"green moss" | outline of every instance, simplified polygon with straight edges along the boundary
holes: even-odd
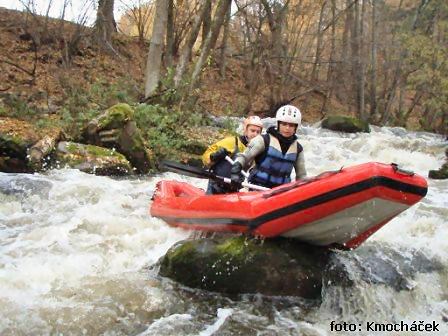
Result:
[[[112,150],[105,148],[92,145],[86,145],[88,155],[89,154],[91,154],[97,156],[111,156],[116,157],[122,159],[126,159],[123,155],[113,150]]]
[[[91,145],[86,145],[74,143],[66,143],[65,147],[55,153],[53,162],[59,166],[66,166],[84,171],[90,173],[94,173],[98,175],[121,175],[132,172],[132,168],[129,164],[125,157],[121,154],[111,150]]]
[[[357,118],[349,116],[337,115],[333,115],[335,116],[330,116],[324,119],[322,123],[322,127],[333,130],[352,133],[357,132],[370,132],[370,128],[368,123],[361,120]]]
[[[361,129],[367,132],[369,131],[369,127],[367,123],[355,118],[351,117],[350,119],[349,117],[350,122],[351,122],[360,129]]]
[[[104,156],[110,157],[110,156],[125,160],[126,158],[121,154],[113,150],[97,146],[80,144],[71,142],[67,142],[66,147],[65,147],[68,152],[73,155],[91,155],[97,157],[106,157]]]
[[[99,123],[99,129],[110,129],[119,128],[123,126],[123,124],[132,119],[134,115],[134,112],[130,105],[124,103],[120,103],[113,106],[106,110],[104,116],[100,118]]]
[[[437,170],[430,170],[428,176],[429,178],[436,179],[448,179],[448,163],[444,163],[441,168]]]
[[[65,164],[71,167],[75,167],[85,162],[85,158],[83,156],[74,154],[57,154],[57,156],[56,157],[59,164]]]
[[[231,294],[244,293],[264,293],[268,295],[297,295],[305,297],[319,297],[321,290],[321,271],[324,267],[321,261],[322,250],[314,254],[315,249],[308,246],[296,247],[298,242],[289,244],[283,241],[264,241],[241,236],[237,237],[220,237],[209,239],[202,239],[182,242],[170,249],[161,262],[160,275],[168,277],[190,287]],[[299,263],[290,256],[289,249],[293,250],[301,258]]]
[[[242,254],[247,248],[246,243],[246,239],[243,237],[236,237],[238,238],[233,238],[226,240],[220,244],[217,245],[216,248],[218,252],[228,254],[232,256],[238,256]]]
[[[264,253],[270,249],[270,245],[257,239],[249,238],[242,236],[240,237],[232,238],[228,239],[221,243],[216,246],[217,253],[227,258],[228,257],[235,261],[237,260],[244,263],[252,259],[256,255],[260,253]]]
[[[160,274],[163,276],[169,276],[183,283],[198,285],[196,277],[193,275],[195,267],[202,264],[197,260],[199,256],[196,252],[194,242],[185,241],[168,250],[161,264]]]
[[[190,258],[192,254],[195,254],[195,247],[193,243],[194,242],[190,242],[186,241],[182,245],[178,246],[173,250],[169,253],[168,257],[171,259],[178,259],[180,260],[185,259],[186,256],[190,256]]]
[[[80,148],[81,147],[77,144],[72,142],[67,142],[65,149],[70,152],[75,152],[79,150]]]

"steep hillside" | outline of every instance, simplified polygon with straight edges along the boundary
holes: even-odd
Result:
[[[114,37],[114,51],[108,53],[100,52],[95,46],[91,38],[91,28],[79,26],[73,23],[51,19],[47,22],[41,17],[36,17],[16,11],[0,8],[0,48],[2,52],[0,58],[0,90],[1,98],[0,113],[21,117],[36,117],[40,119],[50,114],[60,116],[69,113],[73,119],[75,114],[85,114],[84,119],[88,119],[96,111],[104,109],[114,103],[122,101],[133,103],[142,99],[144,72],[148,45],[142,45],[134,38],[119,34]],[[240,60],[234,58],[229,60],[225,79],[220,76],[217,65],[211,62],[208,68],[204,71],[202,85],[198,93],[198,109],[217,115],[241,115],[245,113],[246,101],[245,102],[244,65]],[[321,97],[308,93],[293,102],[302,109],[305,122],[314,122],[321,118]],[[261,84],[254,97],[250,113],[265,115],[269,114],[267,100],[270,87]],[[333,101],[331,111],[350,113],[343,105]],[[297,96],[296,88],[285,88],[289,97]]]

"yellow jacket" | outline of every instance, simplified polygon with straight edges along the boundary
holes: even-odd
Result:
[[[243,152],[246,148],[246,147],[242,142],[238,136],[229,136],[209,146],[202,156],[202,161],[204,165],[208,167],[212,165],[212,163],[210,159],[210,155],[215,152],[220,148],[222,147],[229,151],[232,155],[236,152]],[[236,144],[236,142],[238,147],[238,151],[235,150]]]

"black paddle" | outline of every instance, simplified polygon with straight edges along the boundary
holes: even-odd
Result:
[[[225,177],[213,174],[213,173],[207,170],[183,164],[176,162],[163,160],[161,163],[160,167],[173,172],[184,175],[198,178],[211,179],[217,181],[223,182],[229,184],[233,183],[230,178]],[[256,185],[244,182],[240,185],[254,190],[269,190],[271,189]]]

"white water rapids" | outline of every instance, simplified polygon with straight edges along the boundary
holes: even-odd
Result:
[[[411,289],[398,291],[385,285],[360,282],[352,289],[345,290],[335,287],[327,291],[324,287],[322,303],[306,303],[298,298],[277,298],[249,295],[229,298],[215,293],[187,289],[157,276],[157,270],[150,268],[173,244],[189,236],[188,232],[167,226],[164,222],[150,217],[148,210],[151,194],[159,179],[179,179],[201,187],[206,187],[206,181],[169,173],[136,179],[116,179],[85,174],[75,170],[55,170],[42,174],[0,174],[0,335],[9,335],[279,335],[393,335],[398,333],[367,330],[366,323],[438,323],[440,332],[404,332],[399,335],[448,335],[448,181],[429,180],[429,193],[422,201],[394,219],[370,238],[366,244],[375,245],[378,251],[387,245],[405,256],[413,247],[429,258],[439,260],[444,267],[438,270],[414,275]],[[374,128],[371,134],[343,135],[308,125],[300,133],[309,177],[325,171],[369,161],[392,162],[427,177],[428,170],[439,168],[443,162],[446,143],[442,137],[428,133],[413,133],[397,128]],[[361,329],[357,332],[331,331],[331,321],[352,323]],[[356,255],[363,247],[350,252]]]

